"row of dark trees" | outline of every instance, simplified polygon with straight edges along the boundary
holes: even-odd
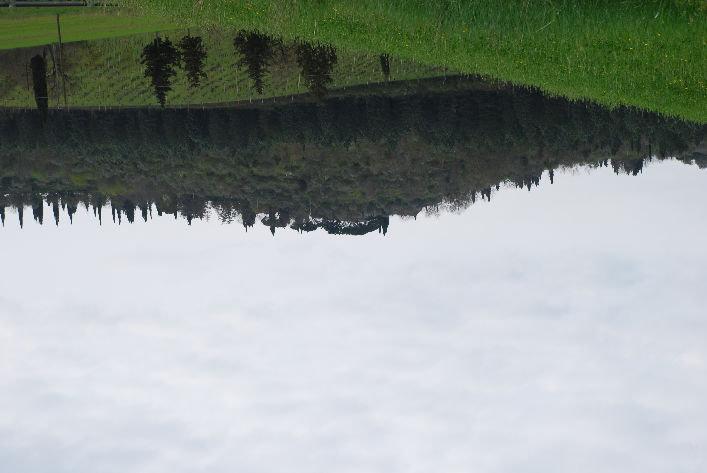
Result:
[[[205,67],[208,54],[202,37],[188,33],[175,44],[170,39],[157,36],[143,48],[140,61],[144,68],[144,76],[149,79],[155,98],[160,105],[164,107],[178,69],[183,70],[190,88],[198,88],[207,76]],[[265,81],[278,50],[283,51],[285,47],[282,40],[256,32],[239,31],[233,42],[234,48],[240,56],[237,66],[246,70],[256,93],[260,95],[264,93]],[[330,45],[296,42],[293,46],[297,62],[301,69],[301,74],[305,84],[314,96],[322,100],[327,94],[328,88],[333,81],[332,73],[337,61],[336,49]],[[42,117],[46,119],[49,101],[47,87],[47,67],[46,54],[39,54],[31,57],[30,64],[35,100]],[[390,77],[390,60],[386,53],[380,56],[381,70],[386,80]]]
[[[186,220],[189,225],[196,219],[204,219],[212,210],[223,223],[239,221],[247,231],[259,219],[274,235],[277,228],[290,228],[300,232],[310,232],[321,229],[330,234],[345,235],[362,235],[376,231],[387,235],[390,215],[362,215],[357,219],[342,220],[335,218],[326,218],[299,214],[291,208],[285,207],[261,213],[247,199],[227,198],[214,198],[192,195],[171,196],[163,195],[159,198],[138,200],[132,197],[120,196],[110,198],[100,193],[67,191],[43,193],[37,192],[0,194],[0,222],[5,225],[7,207],[16,210],[20,227],[24,227],[24,208],[31,208],[33,219],[40,225],[44,223],[44,206],[50,206],[55,225],[59,226],[61,213],[66,213],[71,224],[78,209],[83,205],[87,211],[91,208],[100,225],[104,208],[109,208],[113,223],[134,223],[138,214],[146,222],[153,217],[153,207],[158,216],[165,214]],[[641,172],[645,159],[639,158],[630,160],[601,161],[598,166],[612,166],[615,173],[626,173],[634,176]],[[519,175],[512,180],[514,187],[531,189],[540,185],[541,174],[527,173]],[[490,187],[471,191],[468,198],[472,204],[478,199],[490,201],[493,191]],[[433,212],[439,209],[439,202],[424,206]],[[550,183],[554,183],[554,171],[551,167],[548,171]],[[500,190],[500,184],[495,184],[495,191]]]
[[[389,216],[364,217],[354,221],[341,220],[334,218],[298,217],[293,219],[288,208],[272,209],[263,214],[258,215],[248,201],[240,201],[233,199],[219,199],[212,201],[195,196],[182,196],[149,201],[138,201],[128,198],[116,198],[110,199],[101,194],[81,192],[54,192],[45,194],[37,193],[0,195],[0,222],[4,227],[6,218],[6,208],[15,209],[20,227],[24,227],[24,209],[30,207],[34,221],[43,225],[45,206],[50,207],[55,225],[59,225],[62,213],[67,214],[70,224],[79,208],[83,206],[87,211],[92,210],[94,216],[102,225],[104,209],[109,208],[113,223],[120,225],[123,221],[132,224],[139,215],[146,222],[153,218],[153,208],[157,216],[173,215],[175,219],[180,217],[187,221],[190,226],[194,219],[204,219],[212,209],[223,223],[230,223],[239,220],[245,229],[253,227],[258,219],[275,235],[277,228],[290,228],[299,232],[310,232],[322,229],[330,234],[341,235],[362,235],[376,231],[387,235],[389,223]]]
[[[143,48],[141,62],[145,67],[144,76],[150,79],[156,97],[161,106],[165,107],[167,94],[172,88],[172,79],[176,74],[176,67],[184,68],[190,87],[195,88],[199,86],[202,79],[207,77],[204,67],[207,54],[201,37],[188,34],[178,42],[176,47],[168,38],[163,39],[158,36]]]
[[[191,156],[209,149],[230,149],[241,155],[251,147],[286,142],[327,146],[365,140],[395,144],[406,136],[415,135],[435,146],[470,146],[482,153],[492,150],[524,149],[527,156],[580,155],[601,151],[613,156],[624,148],[643,149],[649,155],[682,153],[704,134],[704,126],[689,123],[627,108],[610,110],[597,105],[546,97],[536,91],[520,89],[477,90],[478,81],[473,78],[458,77],[414,83],[414,87],[432,91],[406,95],[386,95],[387,89],[368,96],[335,97],[321,102],[286,103],[276,106],[245,108],[173,109],[168,110],[134,109],[101,111],[75,110],[60,113],[52,111],[52,120],[44,128],[34,114],[25,112],[0,112],[0,135],[4,150],[21,153],[34,147],[47,147],[59,152],[120,156],[138,153],[145,159],[155,156]],[[413,85],[400,84],[409,90]]]
[[[176,46],[167,38],[163,39],[158,37],[144,47],[140,61],[145,67],[145,77],[149,78],[158,102],[164,106],[178,67],[184,68],[190,87],[195,88],[199,87],[201,79],[208,77],[204,67],[207,54],[201,37],[188,35],[179,40]],[[263,95],[266,76],[278,49],[282,49],[283,45],[281,40],[256,32],[239,31],[233,42],[235,49],[241,58],[237,64],[246,70],[256,93]],[[329,85],[333,82],[332,73],[337,60],[336,48],[328,45],[297,42],[294,46],[297,62],[301,69],[302,76],[307,87],[314,96],[320,99],[326,96]],[[389,77],[390,69],[388,55],[381,55],[381,67],[385,77]]]
[[[559,167],[611,165],[615,171],[637,175],[649,157],[673,157],[707,166],[707,157],[701,147],[707,135],[707,127],[630,109],[607,109],[591,104],[546,97],[533,90],[503,88],[494,90],[472,78],[460,77],[414,84],[419,93],[339,96],[316,102],[307,101],[251,108],[177,109],[88,110],[52,111],[46,125],[30,111],[0,112],[0,194],[5,200],[4,207],[31,206],[39,219],[41,198],[55,208],[65,201],[70,220],[80,201],[100,208],[110,202],[119,221],[147,215],[152,208],[190,220],[204,216],[207,209],[214,209],[224,221],[240,220],[248,227],[259,217],[272,229],[288,225],[303,231],[313,227],[352,233],[370,231],[380,219],[392,215],[414,216],[422,210],[448,206],[462,208],[480,198],[490,200],[494,188],[506,184],[530,189],[538,184],[542,175]]]
[[[246,68],[254,89],[258,94],[262,95],[264,90],[264,80],[275,55],[276,50],[284,47],[282,40],[255,32],[240,31],[234,40],[234,47],[241,56],[241,60],[237,63],[241,67]],[[329,85],[333,82],[332,73],[337,61],[336,49],[331,45],[307,43],[299,41],[294,46],[297,62],[300,67],[305,84],[314,96],[322,100],[327,94]]]

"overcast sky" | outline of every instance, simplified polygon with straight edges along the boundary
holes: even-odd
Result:
[[[16,473],[371,472],[702,473],[707,466],[707,171],[677,163],[651,164],[640,177],[616,176],[608,169],[559,173],[553,186],[545,179],[537,191],[507,189],[461,213],[406,220],[392,219],[388,236],[347,237],[279,231],[273,239],[262,224],[245,234],[241,226],[197,221],[190,227],[169,217],[120,226],[98,223],[80,210],[71,226],[27,223],[21,232],[12,214],[0,234],[0,471]]]

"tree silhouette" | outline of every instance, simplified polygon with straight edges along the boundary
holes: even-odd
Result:
[[[239,67],[246,67],[250,78],[253,82],[253,87],[259,95],[263,94],[264,77],[267,72],[267,68],[273,55],[273,47],[275,42],[271,37],[255,32],[251,32],[239,31],[234,41],[234,46],[242,57],[238,64]]]
[[[46,76],[47,72],[47,67],[45,58],[40,55],[36,55],[30,59],[30,66],[32,73],[33,88],[36,104],[41,113],[44,121],[46,119],[48,111],[48,97],[47,80]]]
[[[247,232],[248,227],[253,227],[255,223],[256,219],[256,214],[249,203],[245,202],[241,207],[240,212],[241,210],[242,223]]]
[[[297,61],[301,68],[306,83],[311,92],[318,98],[323,98],[327,93],[327,85],[333,81],[331,75],[333,68],[337,61],[336,51],[331,45],[313,45],[309,43],[299,43],[296,49]]]
[[[50,193],[47,197],[47,203],[52,205],[52,212],[54,217],[55,225],[58,226],[60,217],[59,202],[59,195],[55,193]]]
[[[38,222],[41,226],[43,223],[43,216],[44,218],[43,209],[43,196],[40,194],[33,194],[31,197],[31,204],[33,215],[34,220]]]
[[[186,73],[189,84],[191,88],[197,88],[200,84],[201,79],[208,77],[204,70],[204,64],[207,54],[201,38],[202,37],[187,35],[182,38],[178,44],[181,56],[181,64]]]
[[[167,93],[171,90],[171,81],[176,73],[175,68],[179,63],[180,55],[169,39],[163,40],[157,36],[153,41],[144,47],[141,57],[141,63],[145,65],[145,69],[144,76],[150,78],[154,91],[156,97],[161,106],[165,106]]]

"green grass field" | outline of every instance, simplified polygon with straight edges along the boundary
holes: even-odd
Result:
[[[160,25],[165,30],[171,25],[189,26],[194,25],[254,29],[282,36],[330,43],[343,50],[372,54],[383,52],[411,61],[538,87],[549,93],[576,99],[590,99],[609,106],[629,105],[701,122],[707,122],[707,8],[702,0],[625,0],[528,0],[513,2],[494,0],[359,0],[355,2],[339,0],[229,0],[208,2],[187,0],[120,0],[139,14],[140,20],[129,20],[122,14],[105,20],[130,23],[134,29]],[[18,30],[12,44],[19,45],[25,32]],[[6,19],[1,19],[5,38],[9,37]],[[86,25],[86,35],[99,33]],[[82,35],[78,28],[70,40]]]
[[[188,19],[199,23],[254,28],[287,36],[321,40],[343,48],[365,51],[387,51],[397,56],[429,64],[442,64],[456,70],[477,73],[517,83],[537,86],[550,93],[573,98],[588,98],[611,106],[627,104],[705,122],[707,118],[706,60],[707,18],[702,2],[587,0],[530,0],[510,2],[494,0],[458,1],[394,0],[359,0],[355,2],[340,0],[233,0],[206,3],[181,0],[139,0],[142,9],[152,15]]]

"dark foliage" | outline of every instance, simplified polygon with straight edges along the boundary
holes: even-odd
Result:
[[[204,79],[208,76],[204,70],[204,63],[207,57],[207,53],[201,37],[197,36],[192,36],[188,34],[182,38],[178,44],[180,50],[181,64],[186,73],[190,88],[197,88],[200,84],[201,79]]]
[[[144,47],[141,57],[141,63],[145,65],[145,69],[144,76],[150,78],[154,93],[160,105],[164,107],[166,103],[166,98],[167,94],[171,89],[172,78],[176,75],[176,68],[180,60],[180,54],[169,39],[162,39],[158,37]]]
[[[304,79],[307,86],[313,95],[320,99],[326,96],[328,91],[327,86],[333,82],[332,76],[333,68],[337,61],[337,57],[335,47],[328,45],[313,45],[309,43],[299,43],[296,48],[297,61],[301,68]]]
[[[38,204],[43,198],[51,207],[57,224],[61,208],[69,214],[69,222],[80,203],[92,206],[100,219],[100,209],[108,203],[117,222],[148,218],[153,208],[160,214],[182,215],[188,222],[205,216],[212,209],[225,222],[240,220],[247,229],[259,219],[272,230],[289,227],[299,231],[322,229],[333,234],[357,235],[375,231],[386,232],[390,214],[412,216],[444,207],[463,208],[479,199],[490,200],[501,184],[531,189],[539,184],[545,172],[553,183],[554,169],[574,166],[611,167],[618,173],[639,174],[646,160],[676,157],[684,162],[705,164],[704,143],[707,127],[630,109],[608,110],[592,104],[548,98],[535,91],[515,89],[491,90],[488,85],[461,78],[446,78],[447,92],[422,92],[405,96],[356,96],[249,109],[68,111],[50,111],[51,119],[44,126],[35,112],[0,112],[0,208],[32,206],[34,219],[44,219]]]
[[[264,88],[264,81],[267,71],[269,65],[274,53],[274,46],[279,43],[269,36],[254,32],[240,31],[234,39],[234,46],[241,57],[238,63],[239,67],[245,67],[251,80],[253,81],[253,89],[262,96]]]
[[[34,55],[30,61],[30,67],[32,74],[33,89],[35,100],[37,107],[40,111],[44,121],[46,120],[48,109],[48,98],[47,75],[47,67],[45,58],[41,55]]]

